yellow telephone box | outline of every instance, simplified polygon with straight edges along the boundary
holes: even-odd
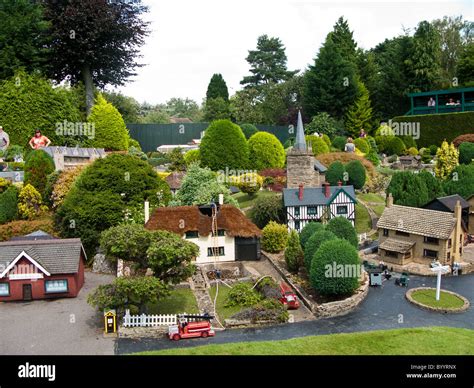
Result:
[[[108,311],[104,311],[104,323],[105,333],[107,334],[111,334],[116,333],[117,329],[116,316],[116,311],[114,310],[106,310]]]

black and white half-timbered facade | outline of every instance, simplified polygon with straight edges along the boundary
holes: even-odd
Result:
[[[306,224],[313,221],[320,222],[326,222],[335,217],[344,217],[350,221],[355,227],[355,210],[356,198],[353,186],[331,186],[326,183],[321,187],[316,187],[306,188],[302,185],[297,188],[284,189],[283,193],[286,212],[288,229],[300,232]]]

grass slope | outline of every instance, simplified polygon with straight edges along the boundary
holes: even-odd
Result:
[[[257,342],[246,342],[210,345],[188,348],[183,348],[139,353],[145,355],[474,355],[474,330],[443,327],[427,327],[423,328],[399,329],[354,333],[348,333],[306,337],[279,341]]]

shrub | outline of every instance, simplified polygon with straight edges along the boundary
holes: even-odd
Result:
[[[328,146],[325,141],[321,138],[317,136],[312,135],[308,135],[307,137],[306,135],[306,142],[308,142],[309,143],[313,153],[316,156],[327,153],[330,151]]]
[[[95,124],[95,137],[89,141],[92,146],[98,148],[104,148],[108,150],[128,150],[130,137],[124,121],[120,113],[111,103],[107,102],[103,96],[99,94],[99,95],[88,119],[89,123]]]
[[[279,224],[271,220],[263,229],[262,244],[262,248],[266,251],[273,253],[281,252],[287,245],[288,240],[288,236],[287,225]]]
[[[184,160],[187,166],[189,167],[192,163],[196,163],[200,162],[200,153],[199,149],[194,149],[196,150],[191,150],[185,153],[184,156]]]
[[[348,175],[349,180],[349,184],[354,186],[354,188],[359,189],[363,188],[365,184],[366,180],[366,171],[362,163],[358,160],[354,160],[346,164],[345,169]]]
[[[389,142],[395,137],[393,136],[376,136],[375,139],[378,149],[379,152],[384,153],[388,153],[387,149]]]
[[[371,149],[368,154],[365,155],[365,158],[369,161],[375,166],[376,166],[380,165],[380,161],[379,157],[377,153],[374,149]]]
[[[402,140],[406,147],[407,148],[412,148],[410,147],[417,148],[417,145],[415,140],[412,136],[406,135],[402,135],[404,136],[399,136],[401,140]]]
[[[324,134],[323,133],[322,138],[326,144],[327,144],[330,149],[331,146],[331,141],[328,135]]]
[[[62,171],[57,170],[59,171],[55,171],[47,176],[47,178],[44,195],[43,197],[43,201],[50,207],[52,206],[52,202],[51,197],[53,190],[55,184],[56,184],[57,180],[61,174]]]
[[[272,277],[264,277],[264,278],[260,280],[257,284],[255,288],[261,293],[264,298],[272,298],[279,299],[281,295],[278,284],[275,281]]]
[[[289,316],[288,312],[283,304],[277,300],[269,299],[265,299],[254,306],[243,310],[233,315],[231,319],[248,320],[252,323],[263,322],[267,322],[284,323],[288,321]]]
[[[167,170],[171,172],[176,171],[184,171],[186,168],[186,164],[182,150],[179,146],[178,148],[174,148],[168,155],[170,164]]]
[[[474,143],[464,142],[460,144],[459,149],[459,162],[462,164],[469,164],[473,161],[474,157]]]
[[[0,177],[0,193],[2,193],[8,189],[12,184],[9,180]]]
[[[249,173],[242,174],[235,178],[233,182],[241,191],[248,194],[248,195],[252,195],[258,192],[261,188],[263,184],[263,178],[259,175],[255,173]]]
[[[30,153],[26,159],[25,164],[25,185],[29,184],[33,186],[42,196],[45,194],[45,190],[47,182],[47,176],[52,173],[55,169],[54,162],[52,158],[43,150],[35,150]]]
[[[304,263],[309,275],[311,267],[311,263],[313,259],[315,254],[323,242],[335,239],[337,239],[336,235],[330,231],[322,229],[315,232],[309,239],[305,246],[304,255]]]
[[[283,169],[279,169],[276,168],[272,169],[265,169],[260,171],[259,173],[264,179],[264,187],[269,189],[269,190],[277,192],[281,192],[286,185],[286,171]]]
[[[330,137],[334,136],[338,130],[338,126],[337,121],[330,116],[330,115],[325,112],[321,112],[314,116],[309,124],[306,125],[306,129],[308,133],[312,133],[317,132],[317,133],[326,135]]]
[[[347,138],[343,136],[337,136],[333,139],[332,143],[332,146],[337,149],[341,151],[344,151],[346,143],[347,143]]]
[[[257,170],[260,170],[268,168],[280,168],[284,166],[285,162],[285,151],[281,143],[276,136],[267,132],[258,132],[250,137],[248,141],[249,157],[251,167]]]
[[[338,183],[339,181],[344,182],[344,177],[345,169],[344,165],[340,162],[338,161],[334,161],[336,162],[331,163],[328,168],[325,175],[326,181],[330,183],[330,184],[334,186],[339,184]]]
[[[6,190],[0,193],[0,224],[5,224],[3,223],[9,222],[16,219],[18,215],[18,208],[17,210],[18,202],[18,189],[14,186],[9,186]]]
[[[335,234],[339,238],[344,239],[357,248],[358,246],[358,239],[357,234],[355,229],[350,221],[343,217],[335,217],[328,222],[326,226],[326,230],[330,231]]]
[[[255,134],[260,131],[253,125],[251,124],[241,124],[240,127],[245,136],[247,140],[249,139]]]
[[[23,157],[24,152],[24,148],[22,146],[16,145],[10,145],[6,151],[4,156],[4,160],[8,162],[12,162],[14,161],[16,157]]]
[[[303,261],[304,255],[303,251],[301,247],[298,232],[293,229],[290,233],[288,240],[288,245],[285,251],[285,259],[287,266],[288,270],[293,273],[298,273],[299,268]]]
[[[435,169],[435,173],[438,178],[445,179],[449,176],[451,172],[459,163],[459,153],[452,143],[449,145],[447,141],[443,141],[442,146],[438,149],[437,154]]]
[[[370,148],[369,144],[366,139],[362,138],[356,138],[354,141],[354,143],[357,149],[359,149],[362,153],[366,154],[369,152]]]
[[[16,220],[0,225],[0,241],[5,241],[9,240],[14,237],[23,236],[31,233],[38,230],[42,230],[52,235],[55,235],[52,219],[46,216],[40,218],[36,220]]]
[[[414,147],[410,147],[407,151],[407,154],[413,156],[417,156],[419,154],[418,150]]]
[[[32,220],[40,216],[43,212],[47,210],[47,207],[43,205],[41,194],[30,184],[26,184],[21,190],[18,199],[18,212],[20,216],[24,219]]]
[[[463,164],[458,166],[453,170],[448,178],[443,183],[443,188],[447,196],[448,195],[459,194],[465,199],[469,198],[470,196],[474,194],[474,164],[466,165]]]
[[[306,244],[310,237],[316,232],[324,229],[324,225],[320,222],[312,221],[313,222],[308,222],[303,228],[300,233],[300,240],[301,246],[304,250],[306,245]]]
[[[53,209],[56,209],[63,203],[64,199],[69,192],[73,186],[75,182],[85,168],[83,166],[79,166],[73,169],[62,171],[53,186],[50,199],[51,203]]]
[[[454,143],[455,147],[459,147],[460,144],[465,142],[474,143],[474,133],[470,133],[462,135],[461,135],[457,137],[453,140],[453,145]],[[471,131],[469,132],[474,132],[474,129]]]
[[[425,181],[419,175],[409,171],[404,171],[402,172],[398,172],[394,174],[387,189],[387,196],[390,192],[394,199],[394,203],[399,205],[416,207],[420,207],[427,203],[430,200],[427,187]]]
[[[343,152],[333,152],[318,156],[318,160],[326,166],[328,166],[332,163],[336,161],[340,161],[344,164],[346,164],[353,160],[357,160],[361,162],[365,168],[368,175],[370,179],[374,178],[377,174],[373,164],[362,156],[359,156],[353,153]]]
[[[225,307],[241,306],[246,307],[254,305],[262,299],[259,293],[254,289],[253,289],[251,284],[247,283],[239,283],[235,284],[228,294],[226,301]]]
[[[322,244],[316,253],[311,263],[310,278],[312,287],[321,295],[350,295],[358,288],[360,272],[360,264],[358,252],[349,242],[339,239],[327,241]]]
[[[431,145],[428,147],[431,155],[434,156],[436,155],[438,150],[438,146],[436,145]]]
[[[406,148],[406,147],[403,141],[398,137],[392,137],[387,143],[385,147],[386,152],[390,155],[402,155]]]
[[[265,197],[257,198],[253,207],[250,212],[249,216],[253,223],[261,229],[263,229],[269,222],[273,221],[277,223],[284,223],[285,217],[285,209],[283,205],[283,201],[281,196],[275,196],[267,198]]]

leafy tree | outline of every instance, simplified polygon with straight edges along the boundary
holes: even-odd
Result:
[[[359,287],[360,265],[359,256],[357,250],[349,242],[339,239],[324,242],[316,253],[311,263],[310,278],[312,287],[321,295],[350,295]]]
[[[362,129],[368,133],[371,131],[372,113],[371,103],[369,97],[369,93],[367,89],[363,83],[359,81],[358,86],[358,96],[354,103],[347,112],[345,126],[346,124],[346,130],[355,137],[359,135],[359,134]]]
[[[195,272],[195,268],[190,261],[199,255],[199,247],[195,244],[185,240],[173,233],[165,231],[156,231],[153,235],[151,243],[146,252],[148,261],[148,266],[153,270],[154,276],[167,283],[176,284],[187,279]]]
[[[211,99],[207,99],[204,109],[204,119],[209,122],[216,120],[229,119],[231,115],[229,103],[221,97]]]
[[[357,234],[355,229],[352,225],[350,221],[343,217],[335,217],[328,222],[325,229],[333,233],[339,238],[347,240],[352,245],[357,248],[358,246],[358,239]]]
[[[186,168],[186,163],[184,155],[182,152],[181,148],[177,147],[179,148],[174,148],[169,154],[170,166],[168,167],[168,171],[184,171]]]
[[[0,225],[5,223],[14,220],[18,217],[18,190],[14,185],[10,185],[2,192],[0,192]]]
[[[447,195],[459,194],[461,196],[465,199],[469,198],[470,196],[474,194],[474,163],[469,165],[460,165],[453,169],[449,176],[443,183],[443,187],[446,194]]]
[[[340,126],[337,121],[330,116],[330,115],[325,112],[321,112],[314,116],[309,124],[306,125],[306,130],[307,134],[314,134],[312,133],[325,134],[331,138],[340,131]]]
[[[89,142],[93,147],[100,148],[104,148],[110,150],[128,150],[129,144],[129,134],[124,121],[118,110],[110,103],[108,103],[102,95],[99,95],[88,119],[90,123],[94,124],[95,130],[95,137]]]
[[[357,72],[355,64],[353,63],[342,54],[330,34],[329,34],[315,59],[314,64],[309,66],[309,70],[305,73],[303,106],[307,114],[313,116],[320,112],[326,112],[331,116],[340,119],[345,115],[347,108],[353,104],[356,98],[358,90],[357,85]]]
[[[248,88],[236,92],[230,99],[230,109],[232,117],[236,122],[248,122],[256,124],[261,124],[265,122],[265,119],[262,107],[262,100],[263,98],[259,90],[252,88]]]
[[[308,135],[304,138],[306,138],[306,142],[310,144],[312,151],[315,156],[329,152],[329,148],[326,142],[321,138],[317,136],[312,135]]]
[[[252,167],[258,171],[267,168],[281,168],[284,166],[286,157],[284,149],[281,143],[275,135],[263,131],[252,135],[248,141],[249,155],[249,159]]]
[[[304,258],[304,254],[300,244],[299,236],[297,231],[292,230],[289,235],[287,248],[286,248],[284,256],[285,256],[285,261],[287,265],[288,270],[293,273],[297,273],[301,264],[302,264]]]
[[[216,174],[208,168],[199,167],[196,163],[189,166],[187,173],[184,178],[180,189],[175,198],[179,205],[201,205],[210,203],[212,201],[217,201],[219,194],[224,194],[224,202],[238,207],[237,201],[232,197],[229,189],[225,186],[224,182],[219,181],[220,177],[216,176]]]
[[[471,164],[474,159],[474,143],[465,142],[460,144],[459,149],[459,162],[463,164]]]
[[[199,149],[196,149],[188,151],[184,154],[184,160],[185,162],[187,167],[188,167],[193,163],[199,163],[200,161],[200,153]]]
[[[287,71],[287,59],[284,46],[279,38],[270,37],[266,34],[258,37],[256,50],[249,50],[249,54],[246,59],[250,66],[250,71],[253,75],[244,77],[240,83],[247,88],[259,88],[263,85],[271,83],[278,83],[289,79],[299,71]]]
[[[444,195],[444,191],[442,186],[442,182],[427,171],[424,170],[418,173],[418,177],[423,181],[426,186],[428,194],[428,201],[440,197]]]
[[[238,169],[242,169],[247,167],[249,162],[248,156],[249,152],[247,142],[244,135],[239,127],[228,120],[218,120],[211,123],[206,130],[200,146],[201,160],[203,165],[209,167],[213,170]]]
[[[459,61],[457,67],[457,72],[460,83],[467,86],[472,86],[474,78],[474,41],[465,46],[463,50],[460,55]]]
[[[438,178],[444,179],[448,177],[451,172],[459,163],[459,153],[452,143],[449,145],[447,141],[443,141],[442,145],[438,149],[436,154],[437,156],[435,168],[435,173]]]
[[[166,110],[171,116],[175,117],[184,118],[188,118],[194,122],[198,122],[201,118],[202,113],[198,104],[194,100],[187,98],[172,98],[166,102]]]
[[[250,211],[249,217],[255,225],[262,229],[271,221],[281,224],[285,222],[285,213],[282,198],[281,196],[273,196],[269,198],[263,197],[257,199],[253,207]]]
[[[338,238],[334,233],[323,228],[320,229],[316,231],[309,239],[306,244],[304,250],[304,262],[308,273],[310,273],[312,260],[323,242],[333,240]]]
[[[301,248],[305,249],[306,244],[310,237],[316,232],[320,230],[324,229],[324,224],[320,223],[322,222],[311,221],[305,225],[301,231],[299,236],[300,238]]]
[[[349,184],[355,186],[353,187],[357,189],[361,189],[364,187],[366,180],[366,172],[365,168],[359,160],[354,160],[345,165],[345,169],[347,173],[349,180]]]
[[[338,185],[338,182],[344,182],[344,177],[345,169],[344,164],[338,161],[334,161],[336,162],[331,163],[328,168],[325,175],[326,181],[333,185],[333,186]]]
[[[262,230],[262,248],[266,251],[273,253],[279,252],[285,249],[288,243],[288,233],[287,226],[283,224],[279,224],[271,220]]]
[[[94,86],[102,88],[106,85],[121,86],[131,77],[137,74],[133,70],[141,65],[135,62],[148,31],[148,23],[141,19],[141,15],[148,10],[140,1],[119,2],[103,0],[73,0],[67,1],[45,0],[45,16],[51,26],[49,32],[51,39],[51,56],[49,60],[51,67],[51,77],[59,82],[68,79],[74,84],[82,81],[85,87],[87,114],[91,110],[94,98]]]
[[[26,184],[21,190],[18,199],[18,212],[20,216],[25,219],[31,220],[36,218],[40,216],[43,212],[47,210],[47,207],[43,205],[41,194],[30,184]]]
[[[398,205],[417,207],[420,207],[426,204],[430,199],[428,191],[425,181],[416,174],[409,171],[402,171],[404,172],[399,172],[393,175],[389,185],[387,188],[387,196],[390,192],[394,199],[394,203]]]
[[[43,18],[43,6],[38,2],[27,0],[2,0],[0,3],[0,34],[0,79],[10,78],[21,68],[30,73],[37,71],[44,71],[47,63],[46,56],[48,52],[46,45],[48,40],[46,32],[49,27],[48,23]]]
[[[258,130],[254,125],[250,124],[241,124],[240,127],[245,136],[247,140],[259,131]]]
[[[126,123],[138,123],[140,114],[140,104],[132,97],[126,96],[121,93],[113,92],[104,92],[103,95],[107,101],[111,103],[119,112]]]
[[[206,94],[206,100],[214,99],[220,97],[227,102],[229,99],[229,95],[226,83],[221,74],[215,72],[211,78]]]
[[[149,110],[144,116],[140,117],[139,122],[145,124],[166,124],[170,123],[170,117],[168,113],[162,110],[158,109],[152,109],[154,110]]]
[[[52,173],[55,169],[54,160],[44,151],[39,149],[31,152],[26,159],[24,168],[25,170],[25,184],[30,184],[43,196],[45,192],[45,189],[47,181],[47,176]]]

